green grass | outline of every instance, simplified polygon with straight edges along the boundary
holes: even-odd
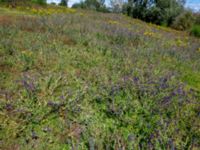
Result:
[[[40,150],[47,149],[53,150],[88,149],[131,149],[199,149],[200,145],[199,115],[200,85],[200,50],[200,40],[190,36],[186,33],[150,24],[118,14],[106,14],[79,10],[68,13],[62,13],[59,6],[56,14],[50,13],[44,13],[49,15],[28,13],[28,11],[19,11],[19,9],[1,9],[0,22],[0,141],[0,149]],[[12,15],[12,11],[16,11],[16,15]],[[26,13],[22,16],[21,12]]]

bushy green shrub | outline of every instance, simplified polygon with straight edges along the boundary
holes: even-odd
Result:
[[[194,17],[192,13],[193,12],[187,11],[186,11],[182,13],[178,16],[176,18],[172,25],[173,28],[180,30],[187,30],[191,28],[194,23]]]
[[[190,32],[192,36],[193,35],[197,37],[200,37],[200,25],[194,25],[191,30]]]

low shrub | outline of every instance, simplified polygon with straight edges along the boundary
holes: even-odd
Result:
[[[196,37],[200,37],[200,25],[194,25],[191,29],[190,34],[196,36]]]

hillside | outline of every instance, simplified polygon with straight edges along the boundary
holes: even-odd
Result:
[[[107,13],[100,13],[89,11],[66,9],[61,7],[33,8],[19,8],[13,9],[1,7],[0,12],[0,149],[5,150],[62,150],[66,149],[83,150],[88,149],[97,150],[159,149],[190,149],[195,150],[200,149],[200,40],[190,36],[186,33],[147,23],[118,14]]]

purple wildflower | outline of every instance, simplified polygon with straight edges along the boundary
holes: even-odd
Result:
[[[7,104],[4,106],[4,110],[5,109],[8,111],[12,111],[14,109],[12,105],[11,104]]]

